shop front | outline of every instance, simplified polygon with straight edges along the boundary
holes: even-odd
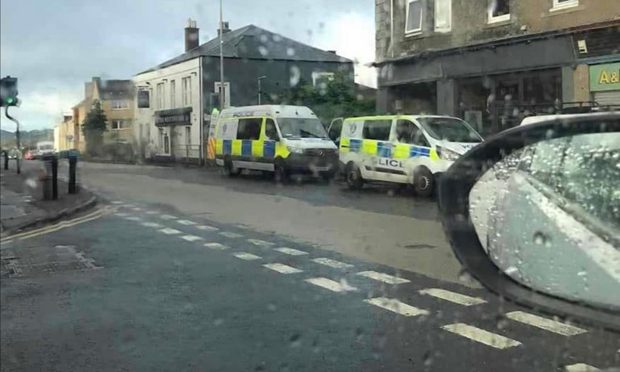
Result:
[[[191,119],[192,107],[187,107],[183,108],[155,111],[154,117],[155,125],[158,129],[158,143],[157,156],[160,157],[174,158],[178,156],[180,157],[184,156],[184,151],[178,154],[176,150],[182,145],[176,143],[179,136],[177,132],[177,127],[183,127],[187,128],[191,127],[192,121]]]
[[[614,62],[616,63],[598,64],[589,66],[589,80],[591,99],[599,105],[605,107],[620,109],[620,62]]]

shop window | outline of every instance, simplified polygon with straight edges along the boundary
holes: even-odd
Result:
[[[553,8],[550,10],[556,10],[569,8],[574,7],[579,5],[579,0],[553,0]]]
[[[257,118],[248,118],[246,119],[239,119],[238,126],[237,135],[237,139],[242,140],[259,140],[260,134],[261,124],[262,120]]]
[[[434,30],[437,32],[447,32],[451,31],[451,6],[452,0],[435,0],[435,5]]]
[[[508,21],[510,20],[510,0],[489,0],[488,15],[488,23],[494,23]]]
[[[420,33],[422,29],[423,9],[423,0],[408,0],[407,4],[406,15],[406,27],[405,31],[407,34]]]
[[[390,136],[391,126],[392,120],[368,120],[364,122],[363,134],[363,138],[366,139],[384,141],[388,141]]]

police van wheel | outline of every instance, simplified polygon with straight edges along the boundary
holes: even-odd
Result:
[[[281,164],[276,163],[274,167],[274,181],[279,184],[283,184],[287,182],[288,180],[288,173],[284,166]]]
[[[362,188],[364,182],[359,168],[353,163],[349,163],[346,168],[345,173],[345,179],[347,184],[350,189],[354,190],[358,190]]]
[[[414,189],[415,193],[419,196],[425,197],[429,197],[433,195],[435,185],[434,178],[433,174],[426,168],[420,168],[415,172],[414,177]]]
[[[238,168],[234,167],[232,160],[228,159],[226,159],[224,165],[224,174],[229,177],[234,177],[238,176],[241,172],[242,171]]]

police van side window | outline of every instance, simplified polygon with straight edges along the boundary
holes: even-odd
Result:
[[[412,122],[408,120],[398,120],[396,127],[396,134],[398,142],[402,143],[411,144],[419,146],[430,147],[430,144],[429,144],[420,128]]]
[[[270,140],[277,141],[280,139],[279,138],[275,124],[274,120],[267,118],[265,124],[265,136]]]
[[[364,123],[363,134],[363,138],[366,139],[384,141],[388,141],[390,136],[391,126],[392,120],[366,120]]]
[[[237,139],[242,140],[258,140],[260,137],[260,131],[262,119],[258,118],[247,118],[243,119],[239,119],[237,134]]]

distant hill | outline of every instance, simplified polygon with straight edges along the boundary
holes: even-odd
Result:
[[[45,129],[41,130],[21,131],[20,134],[20,139],[23,146],[28,147],[32,147],[36,146],[36,143],[42,141],[53,141],[53,129]],[[3,148],[8,147],[16,147],[15,139],[15,133],[0,129],[0,141]]]

